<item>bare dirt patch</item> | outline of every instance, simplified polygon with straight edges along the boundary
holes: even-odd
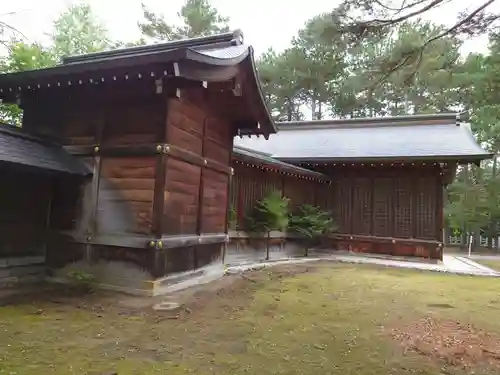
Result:
[[[313,263],[278,265],[263,269],[252,271],[247,271],[240,274],[235,274],[227,275],[220,279],[209,283],[197,286],[161,297],[165,301],[174,301],[178,303],[182,306],[181,312],[174,317],[179,318],[195,317],[199,311],[204,311],[211,306],[223,307],[223,310],[229,313],[233,313],[245,308],[249,305],[251,299],[244,297],[252,295],[252,291],[261,287],[270,281],[291,278],[300,274],[311,272],[327,265],[331,267],[331,263]]]
[[[188,317],[210,305],[226,306],[228,310],[233,312],[246,307],[249,301],[245,297],[268,281],[273,280],[293,277],[300,274],[310,272],[322,266],[323,262],[312,264],[300,264],[278,265],[265,269],[228,275],[214,281],[162,296],[151,298],[97,290],[90,293],[82,294],[64,286],[53,284],[46,284],[23,289],[16,289],[0,295],[0,306],[32,305],[37,314],[43,314],[46,308],[54,308],[59,312],[79,310],[93,312],[99,316],[105,313],[111,313],[121,316],[140,316],[144,318],[152,318],[156,321],[160,318],[175,319]],[[174,302],[180,305],[179,311],[154,311],[154,306],[163,302]]]
[[[478,329],[471,325],[451,320],[440,320],[433,317],[425,317],[401,329],[393,329],[391,334],[394,339],[400,342],[405,351],[413,351],[430,358],[442,360],[449,365],[467,368],[478,366],[493,366],[500,369],[500,336]]]

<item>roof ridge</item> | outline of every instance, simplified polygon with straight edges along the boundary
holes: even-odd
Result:
[[[457,125],[464,121],[468,121],[468,117],[466,113],[444,113],[440,114],[425,114],[397,116],[376,117],[364,118],[336,119],[321,120],[289,121],[277,122],[280,131],[295,130],[340,128],[363,128],[386,127],[415,126],[446,125],[450,124]]]
[[[61,147],[53,140],[46,136],[39,134],[28,133],[21,128],[11,124],[7,123],[0,122],[0,133],[5,133],[10,135],[14,137],[22,138],[23,139],[41,144],[44,144],[55,147]]]
[[[123,48],[99,52],[77,55],[63,57],[62,61],[62,65],[78,63],[95,60],[128,56],[140,53],[148,53],[161,52],[169,50],[181,48],[206,47],[214,46],[215,49],[219,45],[220,47],[243,44],[243,32],[239,29],[229,32],[207,36],[177,40],[160,43],[155,43],[146,45]]]

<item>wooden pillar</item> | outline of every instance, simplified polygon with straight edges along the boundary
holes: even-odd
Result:
[[[204,209],[203,204],[204,206],[204,177],[205,167],[201,165],[200,170],[200,174],[198,190],[198,200],[196,228],[196,234],[200,237],[203,231],[202,225],[202,221]],[[205,158],[206,148],[206,134],[207,122],[206,118],[203,121],[202,132],[201,156]],[[195,247],[193,255],[194,268],[198,268],[198,261],[197,248]],[[226,218],[227,220],[227,213]]]
[[[440,174],[438,177],[437,185],[436,208],[436,224],[435,239],[439,241],[444,241],[443,235],[444,219],[444,191],[443,176]]]
[[[202,226],[203,204],[203,198],[204,186],[203,188],[204,180],[204,173],[205,169],[202,165],[200,168],[200,174],[198,194],[198,207],[197,214],[196,233],[200,236],[202,233]],[[203,157],[205,156],[206,136],[206,130],[207,124],[205,119],[203,123],[202,131],[202,135],[201,156]]]
[[[98,201],[101,172],[101,166],[102,158],[99,154],[103,137],[105,122],[104,114],[100,112],[98,122],[96,128],[96,143],[94,147],[93,175],[91,185],[91,194],[89,212],[89,220],[86,226],[86,230],[87,242],[85,248],[85,253],[84,260],[91,263],[92,259],[91,253],[92,249],[91,242],[97,230],[97,219]]]
[[[390,218],[389,223],[390,228],[387,234],[386,232],[386,237],[396,237],[397,227],[396,213],[397,211],[396,192],[397,186],[396,182],[398,177],[393,175],[389,182],[391,182],[390,187],[391,192],[390,201],[386,203],[388,204],[389,218]]]
[[[229,217],[229,211],[231,207],[231,193],[232,183],[234,172],[234,170],[235,169],[231,168],[231,172],[228,177],[227,198],[226,210],[225,227],[225,232],[228,236],[229,231],[229,227],[228,229],[229,223],[228,224]],[[227,251],[227,246],[229,241],[229,237],[223,244],[222,255],[222,263],[224,264]],[[232,160],[232,149],[230,155],[230,160]]]
[[[371,214],[370,227],[369,234],[373,236],[374,236],[375,220],[375,211],[374,213],[375,205],[375,198],[374,200],[376,187],[375,184],[375,176],[371,175],[370,178],[370,196]]]
[[[167,93],[162,90],[158,90],[159,85],[163,88],[163,79],[155,83],[157,86],[157,93],[160,97],[160,102],[163,107],[161,130],[158,138],[162,141],[156,147],[157,154],[156,158],[155,175],[153,191],[153,202],[151,224],[151,231],[153,236],[157,239],[161,239],[165,230],[165,199],[167,176],[168,148],[162,142],[168,142],[167,135],[169,104],[168,99],[174,95],[172,90],[167,90]],[[155,246],[153,250],[152,259],[151,271],[153,275],[158,276],[163,275],[167,267],[166,262],[166,254]]]
[[[349,215],[349,234],[353,234],[354,228],[354,224],[355,218],[353,212],[354,204],[355,200],[354,187],[354,183],[353,183],[355,180],[351,174],[349,177],[348,181],[349,195],[350,200]]]
[[[410,191],[411,191],[410,209],[411,219],[411,238],[418,238],[418,210],[417,212],[419,190],[420,186],[419,185],[419,179],[418,175],[412,176],[410,174],[411,187]]]
[[[163,147],[164,146],[158,145],[158,154],[156,163],[154,187],[152,217],[152,234],[157,238],[161,238],[163,231],[163,224],[165,200],[166,174],[167,156]]]
[[[43,250],[43,254],[44,258],[46,258],[49,239],[50,227],[51,223],[52,207],[53,194],[54,190],[55,178],[51,178],[49,179],[48,190],[48,195],[46,211],[45,230],[44,237]]]
[[[245,175],[244,169],[240,163],[240,168],[238,168],[240,175],[238,181],[236,194],[238,195],[236,196],[237,202],[237,221],[239,225],[240,226],[244,226],[245,210],[245,198],[243,188],[243,184],[240,183],[244,180],[241,178]]]
[[[311,181],[314,183],[313,192],[313,204],[314,206],[318,206],[318,195],[319,181],[313,180]]]

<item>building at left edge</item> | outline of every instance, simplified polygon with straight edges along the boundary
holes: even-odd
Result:
[[[265,105],[256,72],[252,47],[244,44],[241,31],[219,35],[65,58],[58,67],[0,75],[0,97],[4,103],[18,103],[23,110],[22,129],[1,130],[0,137],[4,146],[1,154],[3,214],[1,253],[15,253],[16,257],[6,257],[12,265],[30,263],[19,259],[21,255],[41,256],[50,268],[57,271],[55,276],[74,267],[90,268],[102,284],[120,290],[150,294],[160,293],[163,278],[169,274],[201,268],[222,258],[224,243],[228,241],[227,221],[229,188],[233,170],[231,166],[233,139],[238,134],[259,135],[267,138],[276,128]]]

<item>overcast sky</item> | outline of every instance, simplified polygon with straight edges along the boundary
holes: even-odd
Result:
[[[245,37],[245,42],[254,46],[257,54],[261,53],[271,46],[279,51],[287,47],[291,38],[296,32],[310,18],[320,13],[332,10],[338,1],[334,0],[307,0],[303,1],[277,0],[253,0],[249,1],[219,0],[212,0],[211,4],[217,8],[221,14],[231,17],[231,25],[234,29],[239,28],[243,30]],[[2,20],[10,23],[20,30],[31,41],[43,41],[46,33],[50,32],[52,23],[55,18],[68,5],[81,2],[80,0],[15,0],[2,5],[1,14]],[[141,0],[86,0],[109,30],[114,40],[130,41],[138,39],[140,35],[136,22],[141,19]],[[478,3],[474,0],[452,0],[449,4],[427,15],[427,19],[447,24],[452,23],[458,13]],[[176,14],[184,2],[183,0],[142,0],[152,9],[163,13],[168,21],[177,22]],[[486,47],[486,38],[468,42],[463,52],[480,51]],[[494,4],[496,9],[500,11],[500,4]]]

